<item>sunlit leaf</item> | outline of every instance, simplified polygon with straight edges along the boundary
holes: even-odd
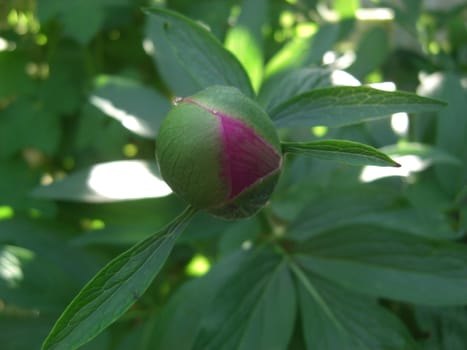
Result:
[[[96,88],[92,93],[89,101],[107,115],[121,122],[124,127],[133,132],[141,136],[154,139],[161,122],[167,112],[170,108],[170,104],[167,98],[163,96],[155,90],[145,86],[135,81],[127,79],[115,77],[100,77]]]
[[[53,182],[49,185],[37,187],[33,192],[34,195],[43,198],[48,198],[58,200],[65,200],[89,202],[110,202],[134,199],[163,197],[168,195],[173,192],[161,178],[155,161],[151,162],[140,160],[127,160],[96,164],[89,168],[81,170],[71,174],[63,179]]]
[[[176,240],[197,210],[189,207],[160,232],[139,243],[115,258],[96,274],[83,288],[75,298],[68,306],[57,321],[43,344],[42,349],[58,349],[71,350],[76,349],[95,337],[116,320],[142,295],[149,286],[162,267],[171,251]]]

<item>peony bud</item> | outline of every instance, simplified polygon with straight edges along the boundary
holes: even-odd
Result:
[[[158,160],[161,174],[172,190],[195,208],[203,209],[214,215],[231,219],[250,216],[257,212],[268,200],[278,179],[282,163],[282,156],[279,139],[275,128],[267,114],[257,103],[245,96],[236,88],[220,86],[212,86],[190,97],[176,99],[174,107],[169,111],[160,128],[156,143],[156,156]]]

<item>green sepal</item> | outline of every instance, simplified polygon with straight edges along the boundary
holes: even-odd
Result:
[[[216,117],[198,106],[188,102],[181,102],[170,110],[163,122],[156,143],[156,157],[158,161],[162,177],[176,193],[194,207],[202,209],[217,205],[225,199],[228,190],[220,177],[221,156],[222,145],[219,136],[219,123]],[[189,137],[183,136],[189,133]]]

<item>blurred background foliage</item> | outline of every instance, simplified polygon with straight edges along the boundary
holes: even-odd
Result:
[[[132,244],[158,230],[185,207],[159,179],[154,154],[156,131],[174,96],[186,96],[198,88],[170,59],[169,48],[160,35],[161,28],[140,10],[143,6],[156,5],[175,10],[205,25],[243,64],[260,96],[284,71],[304,67],[319,69],[323,76],[311,83],[302,76],[296,77],[316,88],[336,82],[342,84],[368,83],[379,88],[412,91],[447,101],[450,105],[437,114],[417,115],[397,114],[383,120],[336,129],[320,127],[281,130],[282,139],[305,140],[326,137],[350,139],[384,149],[404,165],[398,173],[372,167],[358,168],[312,159],[291,159],[269,209],[270,214],[281,229],[293,221],[290,232],[298,236],[301,221],[307,227],[324,227],[355,218],[354,206],[366,213],[360,220],[400,228],[435,239],[464,241],[467,228],[467,3],[454,0],[371,1],[319,0],[159,0],[97,0],[67,1],[45,0],[3,0],[0,4],[0,348],[4,350],[37,349],[56,318],[86,281],[105,263]],[[90,349],[153,349],[155,334],[165,334],[165,340],[156,340],[169,348],[174,329],[164,330],[162,322],[171,313],[177,316],[175,291],[196,291],[190,283],[213,267],[228,269],[225,258],[264,235],[265,223],[258,217],[232,224],[199,214],[180,239],[169,261],[149,291],[141,297],[125,317],[83,348]],[[467,349],[467,315],[464,308],[414,308],[394,302],[388,306],[401,317],[423,349]],[[301,215],[314,220],[295,221]]]

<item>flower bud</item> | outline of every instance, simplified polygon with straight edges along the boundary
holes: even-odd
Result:
[[[156,142],[156,155],[162,177],[177,194],[195,208],[203,209],[214,215],[230,219],[252,216],[267,202],[279,177],[282,163],[282,156],[279,139],[275,128],[267,114],[257,103],[245,96],[236,88],[220,86],[212,86],[188,98],[176,98],[174,107],[169,111],[160,128]]]

